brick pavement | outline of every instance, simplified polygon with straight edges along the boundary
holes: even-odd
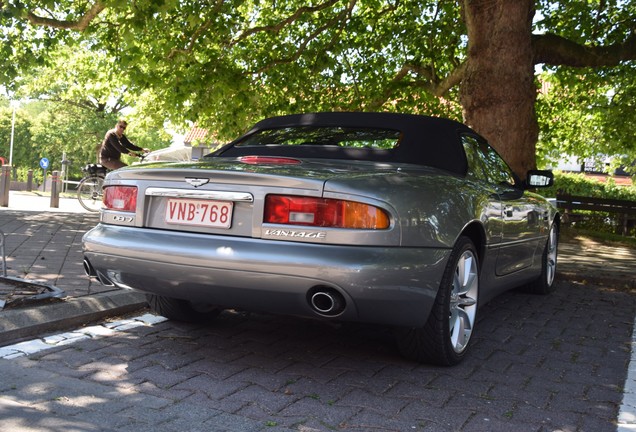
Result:
[[[549,296],[532,296],[515,292],[504,294],[482,309],[473,352],[465,362],[454,368],[436,368],[407,362],[399,357],[388,329],[348,324],[334,326],[314,321],[254,314],[224,313],[213,326],[205,327],[169,322],[114,332],[110,337],[96,337],[21,358],[0,361],[0,423],[5,430],[204,430],[219,431],[294,430],[306,432],[336,430],[381,431],[614,431],[626,375],[636,303],[634,294],[633,251],[614,248],[608,250],[574,241],[562,245],[557,292]],[[71,296],[86,296],[104,289],[83,276],[80,248],[81,235],[97,222],[97,215],[32,212],[0,209],[0,228],[7,234],[10,273],[24,268],[31,275],[64,288]],[[609,263],[618,270],[616,276],[608,274]]]
[[[25,211],[2,209],[0,213],[0,230],[5,233],[5,251],[7,259],[7,272],[10,276],[47,283],[63,289],[67,296],[74,297],[89,295],[112,290],[112,288],[104,287],[96,281],[92,281],[85,275],[82,264],[81,239],[83,234],[98,223],[99,217],[94,213],[70,213],[39,211]]]
[[[582,238],[566,238],[562,239],[559,246],[558,273],[560,277],[589,283],[595,283],[603,285],[611,284],[614,288],[631,290],[636,294],[636,250],[621,245],[606,245],[590,239]]]
[[[14,430],[112,430],[123,431],[154,430],[262,431],[293,430],[306,432],[339,430],[354,431],[615,431],[629,353],[636,298],[625,291],[561,280],[553,296],[535,296],[512,292],[500,296],[482,310],[473,351],[466,361],[453,368],[432,367],[405,361],[398,355],[389,330],[373,326],[346,324],[334,326],[315,321],[246,313],[224,313],[213,326],[202,326],[169,322],[117,332],[108,337],[89,339],[12,360],[0,360],[0,418]]]

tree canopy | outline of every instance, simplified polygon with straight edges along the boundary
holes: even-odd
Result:
[[[636,36],[636,0],[547,1],[511,0],[292,0],[265,2],[260,0],[138,0],[130,3],[111,0],[1,1],[0,25],[4,28],[0,42],[7,66],[0,71],[0,80],[13,96],[37,97],[104,112],[121,104],[133,106],[149,125],[159,126],[164,119],[182,127],[192,121],[215,132],[217,140],[229,140],[264,116],[297,112],[334,110],[395,111],[440,115],[466,121],[487,137],[519,174],[534,166],[537,140],[541,155],[548,156],[564,149],[592,153],[609,151],[636,158],[633,140],[626,139],[631,131],[616,126],[634,123]],[[548,83],[549,92],[536,99],[542,84],[537,77]],[[542,65],[541,76],[535,73],[534,65]]]

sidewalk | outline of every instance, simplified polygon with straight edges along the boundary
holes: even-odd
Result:
[[[60,198],[59,208],[50,208],[50,197],[39,193],[10,191],[9,207],[0,207],[0,229],[4,234],[7,276],[44,285],[51,285],[64,291],[64,299],[30,300],[38,286],[20,286],[0,280],[0,299],[8,302],[0,312],[0,346],[34,336],[39,333],[54,331],[99,320],[109,316],[143,308],[146,302],[142,294],[102,286],[99,282],[89,279],[84,273],[81,241],[83,234],[99,222],[99,214],[86,211],[75,198]]]
[[[15,191],[11,190],[9,194],[9,207],[0,207],[0,210],[35,211],[43,211],[59,213],[84,213],[91,214],[83,208],[75,197],[60,197],[58,208],[50,207],[51,201],[50,193],[37,191],[30,192],[22,191]]]

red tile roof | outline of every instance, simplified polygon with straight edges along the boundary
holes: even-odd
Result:
[[[184,138],[184,142],[186,145],[191,144],[196,141],[201,143],[205,143],[207,138],[209,134],[209,130],[201,128],[195,125],[186,134]]]
[[[621,186],[631,186],[633,183],[631,177],[627,176],[611,176],[600,174],[595,174],[585,173],[586,177],[594,179],[601,182],[606,182],[609,178],[613,179],[616,185]]]

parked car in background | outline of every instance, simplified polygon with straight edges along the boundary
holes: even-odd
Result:
[[[182,146],[169,147],[149,152],[144,158],[143,163],[163,161],[170,162],[186,162],[192,160],[192,147]]]
[[[394,327],[399,349],[410,360],[453,366],[464,358],[476,329],[478,307],[502,291],[521,286],[535,293],[548,293],[554,288],[560,215],[550,203],[527,189],[552,185],[551,171],[530,171],[526,179],[519,179],[482,137],[463,124],[446,119],[413,115],[381,113],[313,113],[270,118],[257,123],[249,132],[197,162],[144,164],[111,172],[106,178],[100,223],[83,237],[86,271],[104,284],[146,292],[153,311],[174,320],[205,321],[230,308],[332,320],[382,324]]]

